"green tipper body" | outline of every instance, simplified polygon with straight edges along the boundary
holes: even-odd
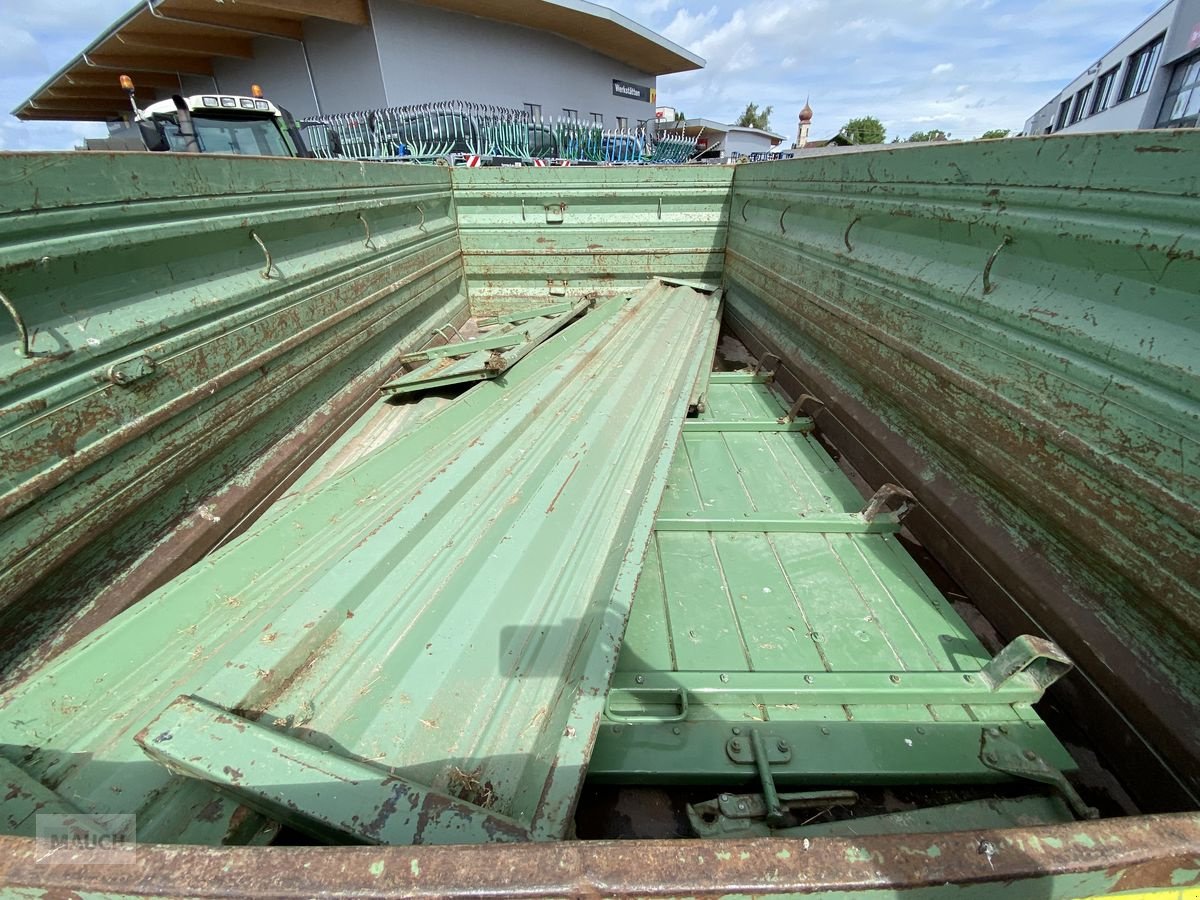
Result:
[[[1194,885],[1200,877],[1200,376],[1200,132],[1180,130],[878,148],[751,165],[477,169],[163,154],[0,154],[0,734],[0,884],[110,892],[253,891],[256,875],[293,871],[298,890],[597,893],[800,892],[997,893],[1018,883],[1045,897]],[[572,842],[580,793],[616,784],[707,789],[702,843]],[[817,792],[902,785],[1026,787],[1015,795],[864,817],[862,833],[785,814]],[[39,866],[37,836],[42,816],[135,813],[139,861],[127,867]],[[1081,740],[1098,750],[1142,815],[1099,819],[1070,784]],[[223,847],[286,842],[378,844],[355,857],[327,847]],[[990,624],[963,620],[962,590]]]

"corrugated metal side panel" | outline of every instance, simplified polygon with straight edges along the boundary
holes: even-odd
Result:
[[[29,668],[87,620],[90,628],[195,558],[263,499],[263,492],[322,444],[391,372],[393,357],[426,341],[430,330],[466,310],[448,174],[440,170],[307,161],[136,154],[19,154],[0,157],[5,213],[0,220],[0,287],[30,331],[31,356],[23,358],[11,316],[0,317],[0,447],[5,462],[0,487],[0,614],[7,654]],[[147,557],[138,574],[117,575],[139,555]],[[123,384],[109,376],[114,370],[128,372]],[[167,528],[184,535],[172,546]]]
[[[563,837],[573,813],[653,519],[716,308],[714,298],[656,283],[632,303],[611,300],[535,350],[503,379],[477,385],[420,428],[267,515],[249,532],[89,637],[8,696],[0,726],[2,755],[82,810],[136,812],[141,839],[199,843],[236,842],[250,822],[236,800],[148,761],[132,738],[181,693],[199,697],[331,753],[374,763],[522,822],[540,837]],[[225,742],[226,768],[248,783],[272,784],[272,758]],[[375,836],[364,808],[361,838]],[[447,840],[431,826],[423,841]]]
[[[1200,391],[1197,307],[1200,282],[1200,132],[1102,135],[950,145],[835,156],[740,168],[735,179],[726,270],[730,319],[741,332],[782,352],[801,382],[829,401],[840,426],[874,450],[870,466],[891,466],[946,531],[933,542],[956,544],[999,579],[1019,610],[1063,645],[1103,694],[1118,701],[1154,750],[1171,759],[1179,775],[1200,792],[1200,594],[1197,585]]]
[[[733,173],[728,167],[655,167],[455,168],[452,176],[472,312],[478,315],[547,305],[552,289],[574,298],[595,290],[605,296],[634,289],[654,274],[703,281],[719,281],[723,262],[729,186]]]

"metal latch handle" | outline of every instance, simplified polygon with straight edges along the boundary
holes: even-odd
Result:
[[[681,722],[687,720],[689,707],[688,694],[686,688],[675,688],[665,691],[658,689],[649,689],[642,691],[630,688],[623,688],[621,694],[649,694],[660,695],[668,693],[676,697],[680,712],[674,715],[664,716],[649,714],[627,714],[614,712],[611,707],[611,693],[606,700],[604,713],[606,717],[614,722],[624,724],[665,723]]]

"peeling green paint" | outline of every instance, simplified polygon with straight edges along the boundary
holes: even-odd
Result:
[[[1172,873],[1171,882],[1172,886],[1190,886],[1200,882],[1200,869],[1178,869]]]

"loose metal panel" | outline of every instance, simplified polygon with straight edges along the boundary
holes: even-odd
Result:
[[[716,298],[656,283],[631,302],[609,301],[539,347],[501,378],[479,384],[407,435],[271,511],[251,530],[65,654],[11,696],[0,731],[0,746],[14,764],[87,810],[136,811],[143,840],[244,842],[263,821],[239,808],[283,801],[299,770],[279,768],[262,744],[232,727],[222,739],[226,760],[187,760],[188,767],[230,778],[225,794],[200,781],[173,776],[139,752],[134,736],[150,749],[172,717],[150,722],[183,694],[310,745],[318,770],[321,752],[365,763],[514,822],[539,838],[562,837],[571,817],[662,485],[716,311]],[[417,828],[423,842],[456,840],[432,822]],[[293,794],[292,814],[306,813]]]
[[[541,168],[456,168],[453,173],[455,199],[472,311],[475,315],[548,305],[556,294],[577,297],[596,290],[607,296],[634,288],[654,274],[705,281],[720,281],[731,170],[725,167],[649,167],[566,167],[548,172]]]
[[[710,382],[699,421],[715,429],[685,432],[672,465],[589,771],[594,780],[622,782],[718,782],[731,785],[756,774],[739,757],[756,731],[779,753],[770,768],[775,781],[847,787],[867,782],[887,783],[995,780],[999,776],[981,757],[983,729],[1003,727],[1024,752],[1035,753],[1060,771],[1076,765],[1031,708],[1047,685],[1024,675],[993,681],[991,656],[897,540],[898,522],[876,521],[883,533],[861,534],[855,518],[867,502],[813,436],[799,432],[741,431],[736,425],[777,423],[788,412],[766,383]]]
[[[741,167],[736,174],[725,272],[730,322],[757,347],[770,347],[787,359],[789,388],[814,392],[831,405],[817,424],[850,439],[844,451],[875,478],[900,481],[916,493],[928,515],[914,515],[913,526],[963,582],[978,590],[987,613],[1010,632],[1037,629],[1059,641],[1098,688],[1091,702],[1098,737],[1109,738],[1127,715],[1152,749],[1133,770],[1165,756],[1196,799],[1200,791],[1200,640],[1195,562],[1200,556],[1200,469],[1197,299],[1200,282],[1200,134],[1183,131],[986,142],[822,156],[778,164]]]
[[[0,159],[6,214],[0,218],[0,290],[12,308],[0,321],[0,446],[6,459],[0,483],[0,611],[7,663],[26,670],[196,559],[337,429],[393,368],[395,355],[422,346],[433,328],[464,312],[465,298],[447,173],[433,169],[395,169],[326,162],[139,154],[7,154]],[[24,354],[18,324],[28,338]]]

